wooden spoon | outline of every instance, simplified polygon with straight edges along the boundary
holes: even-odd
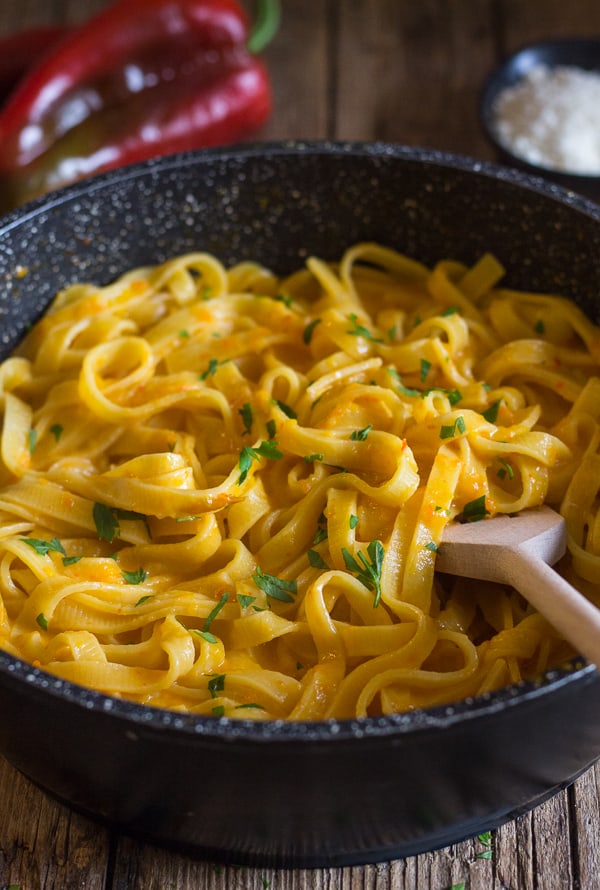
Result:
[[[551,567],[566,551],[566,529],[564,519],[551,508],[544,506],[521,512],[515,516],[498,515],[491,519],[468,523],[452,523],[446,526],[436,560],[436,570],[456,575],[509,584],[522,594],[578,652],[595,665],[600,665],[600,611]]]

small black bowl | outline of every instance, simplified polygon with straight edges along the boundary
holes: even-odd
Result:
[[[516,85],[535,67],[543,65],[551,69],[566,66],[600,73],[600,38],[569,38],[550,40],[528,45],[506,59],[486,80],[481,94],[479,111],[481,123],[485,134],[495,151],[498,161],[550,180],[563,187],[584,195],[596,201],[600,201],[600,175],[590,175],[556,169],[531,163],[511,151],[510,147],[500,140],[497,133],[495,108],[498,98],[503,91]]]

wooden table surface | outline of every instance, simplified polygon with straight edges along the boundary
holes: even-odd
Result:
[[[483,158],[492,157],[477,124],[477,98],[484,76],[505,53],[533,40],[554,36],[600,35],[600,0],[423,0],[283,0],[284,12],[279,34],[267,52],[274,83],[276,110],[261,139],[297,138],[378,139],[450,150]],[[0,890],[76,890],[301,890],[451,890],[581,890],[600,889],[600,766],[592,768],[570,787],[540,807],[493,832],[490,846],[475,838],[425,855],[363,867],[281,871],[222,866],[189,858],[132,840],[75,814],[47,797],[0,758]],[[43,22],[81,20],[104,5],[103,0],[1,0],[0,33]]]

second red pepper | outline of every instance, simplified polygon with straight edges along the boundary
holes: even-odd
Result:
[[[235,0],[119,0],[67,35],[20,84],[0,114],[0,184],[5,209],[73,181],[104,170],[167,153],[234,142],[253,134],[269,117],[272,104],[268,75],[262,61],[248,51],[249,24],[247,15]]]

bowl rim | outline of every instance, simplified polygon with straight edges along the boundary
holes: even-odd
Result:
[[[49,696],[84,710],[109,715],[127,725],[145,729],[219,740],[243,739],[249,742],[295,742],[307,740],[328,743],[345,740],[415,734],[434,729],[441,731],[471,720],[492,716],[505,709],[523,706],[580,685],[584,686],[598,680],[596,667],[577,656],[561,667],[544,672],[538,679],[523,681],[477,696],[429,708],[376,717],[320,720],[316,721],[260,720],[208,716],[181,712],[139,703],[100,692],[60,678],[0,649],[0,677],[13,686],[23,686],[44,697]],[[27,203],[0,218],[0,241],[20,226],[65,204],[92,199],[99,193],[118,187],[120,183],[145,177],[157,179],[161,172],[183,167],[253,158],[260,162],[279,155],[302,155],[348,157],[384,158],[451,168],[469,174],[479,175],[541,194],[600,222],[600,206],[587,198],[537,176],[489,161],[443,150],[408,146],[399,143],[310,139],[270,141],[198,150],[163,156],[106,172],[58,190]]]

